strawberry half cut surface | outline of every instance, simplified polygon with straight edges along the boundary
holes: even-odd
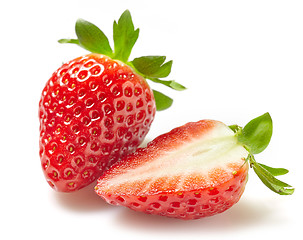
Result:
[[[212,120],[203,120],[186,124],[158,137],[148,144],[146,148],[140,148],[135,152],[113,166],[100,177],[95,188],[96,193],[111,204],[125,206],[137,211],[182,219],[196,219],[220,213],[225,211],[238,202],[245,188],[249,166],[253,167],[260,178],[270,189],[280,194],[292,194],[294,190],[291,186],[278,180],[274,176],[281,175],[287,173],[286,169],[268,167],[255,161],[253,154],[265,149],[269,142],[271,135],[271,119],[269,114],[265,114],[249,122],[243,129],[235,125],[229,127],[221,122]]]
[[[61,192],[69,192],[77,190],[86,186],[96,179],[110,166],[126,155],[133,152],[141,143],[147,134],[154,119],[156,110],[163,110],[171,106],[172,99],[161,93],[150,88],[146,79],[169,87],[175,90],[182,90],[186,88],[172,80],[162,80],[170,74],[172,61],[165,62],[166,56],[147,56],[136,58],[129,62],[128,58],[139,34],[139,29],[134,28],[130,13],[127,9],[114,24],[113,32],[114,44],[114,51],[110,46],[107,38],[101,30],[93,24],[82,19],[77,20],[75,28],[77,39],[60,39],[59,43],[71,43],[84,48],[92,53],[74,59],[65,63],[55,71],[44,87],[39,104],[40,136],[40,156],[42,168],[47,181],[52,188]]]

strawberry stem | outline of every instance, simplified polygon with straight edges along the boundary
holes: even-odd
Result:
[[[131,61],[128,60],[134,45],[138,39],[139,33],[139,28],[135,29],[129,10],[125,10],[120,17],[118,21],[114,21],[113,30],[114,49],[113,51],[106,36],[98,27],[91,23],[82,19],[78,19],[75,27],[77,39],[60,39],[58,43],[68,43],[75,44],[93,53],[102,54],[121,61],[133,68],[141,76],[152,81],[166,86],[178,91],[187,89],[182,85],[173,80],[164,80],[160,78],[165,78],[171,73],[172,61],[165,62],[166,56],[145,56],[136,58]],[[169,97],[159,92],[154,90],[154,94],[156,105],[158,111],[169,108],[172,104],[173,100]]]
[[[254,171],[260,179],[269,189],[278,194],[283,195],[290,195],[294,193],[294,188],[290,185],[275,178],[275,176],[283,175],[289,172],[288,170],[283,168],[275,168],[269,167],[263,164],[258,163],[255,159],[254,154],[257,154],[265,150],[269,143],[272,135],[272,131],[273,127],[271,117],[269,113],[266,113],[252,120],[243,128],[237,125],[233,125],[229,126],[231,130],[233,130],[238,140],[249,153],[245,161],[246,162],[248,161],[250,166]]]

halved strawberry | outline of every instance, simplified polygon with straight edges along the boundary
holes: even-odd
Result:
[[[67,192],[74,191],[86,186],[101,175],[109,166],[127,154],[133,152],[140,144],[148,132],[155,115],[156,110],[164,110],[172,104],[172,99],[157,91],[151,89],[147,83],[146,79],[163,84],[176,90],[184,90],[183,86],[172,80],[168,81],[160,79],[166,77],[171,73],[172,61],[165,62],[166,56],[147,56],[136,58],[131,61],[127,60],[138,37],[139,29],[134,28],[130,13],[126,10],[121,16],[118,22],[114,22],[114,51],[110,46],[107,38],[100,29],[85,20],[79,19],[76,24],[77,39],[60,39],[59,43],[71,43],[76,44],[92,52],[92,53],[74,59],[64,64],[54,72],[43,90],[39,105],[40,133],[40,152],[41,164],[46,178],[51,187],[58,191]]]
[[[99,179],[94,191],[111,204],[126,206],[137,211],[184,219],[195,219],[220,213],[228,209],[240,199],[246,185],[249,162],[260,177],[262,181],[266,181],[271,189],[280,194],[293,194],[293,187],[274,178],[273,175],[285,174],[288,170],[271,168],[257,163],[251,155],[265,149],[269,142],[271,135],[271,119],[268,113],[249,122],[244,129],[237,126],[229,127],[221,122],[212,120],[204,120],[193,123],[188,123],[156,138],[145,148],[141,148],[112,167]]]

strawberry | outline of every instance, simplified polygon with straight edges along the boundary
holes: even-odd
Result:
[[[234,125],[229,127],[221,122],[212,120],[204,120],[188,123],[156,138],[144,148],[138,148],[135,152],[113,166],[100,177],[95,188],[96,193],[111,204],[125,206],[137,211],[182,219],[194,219],[209,216],[223,212],[238,202],[244,190],[247,180],[249,165],[253,168],[263,182],[272,190],[280,194],[292,194],[294,190],[291,186],[278,180],[274,176],[285,174],[288,170],[281,168],[272,168],[256,162],[253,155],[264,150],[268,144],[272,133],[272,123],[270,115],[266,113],[248,123],[244,128]]]
[[[148,132],[155,115],[156,110],[164,110],[172,104],[172,99],[161,93],[150,88],[146,81],[148,79],[160,83],[177,90],[184,90],[183,86],[172,80],[168,81],[160,79],[169,76],[173,61],[165,62],[165,56],[147,56],[136,58],[132,61],[127,61],[139,34],[139,29],[134,29],[130,13],[126,10],[121,16],[118,22],[114,22],[114,52],[110,46],[107,38],[100,29],[91,23],[81,19],[76,22],[76,29],[77,39],[60,39],[59,43],[70,43],[78,45],[92,52],[63,64],[59,69],[55,71],[44,87],[39,105],[40,133],[40,155],[42,167],[46,178],[51,187],[58,191],[65,192],[74,191],[86,186],[96,179],[111,165],[127,154],[133,152],[141,143]]]

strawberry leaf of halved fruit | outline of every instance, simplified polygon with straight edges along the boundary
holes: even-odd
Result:
[[[264,168],[259,164],[256,162],[252,162],[251,160],[251,163],[252,167],[257,175],[260,179],[268,188],[277,193],[281,195],[289,195],[293,194],[294,190],[294,188],[290,185],[275,178],[274,175]]]
[[[110,47],[109,41],[105,34],[95,25],[83,19],[78,19],[75,27],[77,39],[60,39],[58,43],[68,43],[75,44],[93,53],[103,54],[113,59],[119,60],[133,68],[136,72],[145,78],[157,83],[164,85],[178,91],[187,89],[182,85],[173,80],[164,80],[159,78],[165,78],[170,74],[173,61],[165,62],[166,58],[165,56],[145,56],[136,58],[131,61],[129,59],[132,49],[138,38],[139,34],[139,28],[135,29],[130,12],[126,9],[121,16],[118,21],[114,21],[113,30],[114,50]],[[172,105],[173,100],[169,97],[157,91],[154,91],[155,95],[154,95],[158,111],[166,109]]]
[[[287,174],[289,171],[287,169],[283,168],[276,168],[270,167],[266,165],[259,163],[258,163],[261,167],[265,169],[269,172],[274,176],[279,176]]]
[[[266,113],[252,120],[242,129],[241,133],[238,134],[238,140],[248,147],[249,148],[249,152],[253,154],[257,154],[263,151],[268,145],[271,139],[273,126],[272,125],[272,121],[271,117],[269,113]]]
[[[249,161],[250,165],[253,169],[262,182],[270,189],[275,192],[281,195],[290,195],[294,193],[294,188],[288,184],[281,181],[274,177],[288,173],[288,170],[283,168],[273,168],[256,162],[253,154],[257,154],[265,150],[269,143],[272,135],[273,128],[272,119],[269,113],[266,113],[252,120],[243,128],[236,125],[231,125],[230,128],[235,132],[238,139],[239,143],[242,143],[249,153],[247,160]]]

